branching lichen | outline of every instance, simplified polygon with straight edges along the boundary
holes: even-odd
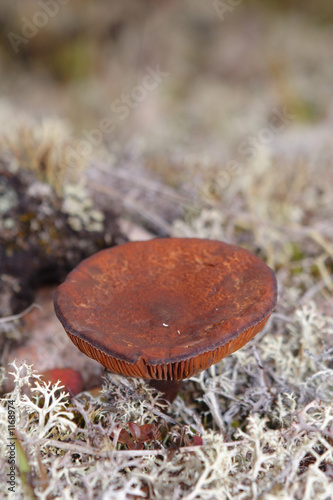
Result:
[[[168,408],[162,407],[157,393],[143,382],[107,374],[103,390],[98,397],[84,393],[70,400],[57,383],[53,387],[43,382],[31,366],[13,364],[14,390],[0,402],[0,441],[2,461],[1,480],[5,481],[6,464],[7,402],[14,399],[17,416],[17,434],[33,473],[31,484],[37,499],[60,498],[112,498],[220,499],[285,498],[297,500],[326,500],[333,495],[333,444],[332,353],[329,347],[333,334],[331,319],[321,313],[313,301],[304,306],[296,309],[294,315],[287,319],[281,335],[273,331],[282,323],[277,312],[263,332],[262,337],[207,371],[185,383],[181,396]],[[120,438],[120,433],[128,430],[130,421],[140,426],[149,424],[160,431],[161,440],[143,440],[143,449],[129,449]],[[25,498],[25,486],[19,473],[17,479],[17,498]],[[202,443],[197,446],[191,441],[195,435],[202,435]],[[191,401],[186,387],[191,388]]]

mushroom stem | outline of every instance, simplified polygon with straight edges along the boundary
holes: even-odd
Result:
[[[171,403],[173,402],[177,395],[179,391],[182,382],[181,380],[177,381],[173,380],[159,380],[151,379],[149,383],[150,386],[156,389],[162,393],[163,393],[164,400],[165,399]]]

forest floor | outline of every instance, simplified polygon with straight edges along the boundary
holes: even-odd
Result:
[[[164,414],[157,397],[144,383],[106,374],[70,343],[53,311],[54,283],[34,290],[35,308],[20,318],[0,319],[2,358],[2,395],[8,393],[16,412],[17,466],[15,498],[192,499],[258,499],[329,500],[333,498],[333,216],[333,93],[333,16],[325,1],[315,12],[286,7],[265,7],[259,2],[226,8],[224,2],[124,2],[121,7],[102,1],[97,9],[90,1],[73,0],[32,37],[14,49],[7,33],[21,33],[23,18],[33,21],[37,8],[30,2],[21,2],[22,16],[17,16],[8,2],[0,5],[0,160],[32,173],[42,183],[48,183],[75,223],[82,229],[93,207],[82,208],[76,220],[66,185],[80,184],[98,212],[112,209],[120,234],[117,241],[170,236],[209,238],[240,245],[263,259],[276,272],[279,294],[277,307],[262,332],[241,350],[185,383],[175,401]],[[71,398],[41,381],[38,374],[51,369],[69,367],[82,374],[84,391]],[[0,481],[6,486],[9,404],[2,398],[0,409]],[[121,442],[119,433],[133,429],[132,422],[151,425],[152,434],[143,438],[143,449],[131,450],[131,435]],[[0,199],[0,217],[9,208]],[[88,391],[104,384],[103,392]]]

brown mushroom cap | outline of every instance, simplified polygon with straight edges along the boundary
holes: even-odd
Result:
[[[163,380],[181,380],[200,372],[243,346],[263,328],[276,303],[277,288],[274,273],[266,264],[245,249],[217,241],[200,239],[168,238],[137,242],[132,242],[101,251],[81,262],[68,276],[65,282],[58,288],[55,298],[55,311],[70,338],[80,350],[114,372],[136,377]]]

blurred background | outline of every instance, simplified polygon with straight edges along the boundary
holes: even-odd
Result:
[[[210,0],[206,2],[168,0],[101,0],[97,3],[90,0],[2,0],[0,8],[0,135],[10,137],[10,146],[23,161],[22,143],[31,141],[35,152],[41,140],[63,147],[62,158],[69,173],[93,160],[94,168],[90,170],[91,188],[123,212],[128,212],[156,234],[171,235],[175,219],[196,216],[208,205],[223,213],[230,205],[284,222],[295,221],[309,224],[311,211],[325,198],[332,162],[333,90],[333,4],[329,0],[309,1]],[[53,168],[60,184],[64,184],[64,171],[58,162]],[[32,119],[37,120],[23,133],[21,123]],[[44,158],[30,158],[27,162],[43,164]],[[164,186],[177,190],[179,196],[170,193]]]
[[[179,176],[192,176],[192,163],[205,164],[213,169],[213,164],[225,162],[240,155],[239,146],[249,134],[256,134],[274,118],[274,110],[286,108],[292,118],[270,142],[271,148],[278,147],[283,132],[302,129],[304,141],[297,134],[297,140],[285,145],[290,153],[309,147],[307,131],[317,131],[319,126],[331,126],[333,117],[332,78],[333,5],[329,0],[311,1],[271,1],[211,0],[207,1],[137,0],[102,0],[95,2],[88,0],[2,0],[0,7],[0,94],[2,107],[9,105],[15,115],[25,112],[39,119],[53,117],[63,119],[78,139],[84,139],[84,133],[99,128],[100,120],[110,118],[115,124],[113,132],[103,133],[103,144],[112,152],[136,147],[146,154],[146,167],[164,175],[165,161],[178,164],[167,173],[168,182],[179,182]],[[142,92],[133,89],[141,85],[148,67],[162,71],[155,87]],[[122,111],[110,108],[132,92],[134,96]]]
[[[55,287],[79,261],[100,249],[130,240],[169,236],[211,238],[239,245],[263,259],[277,274],[279,301],[263,333],[238,353],[225,359],[218,378],[206,372],[206,390],[187,380],[181,396],[193,413],[175,410],[172,417],[191,426],[202,418],[206,429],[213,428],[229,442],[237,429],[245,429],[247,415],[252,415],[247,446],[241,437],[239,455],[223,455],[223,463],[234,465],[228,477],[243,499],[252,484],[248,497],[279,495],[288,483],[298,498],[327,498],[327,485],[332,479],[329,444],[332,384],[333,226],[333,1],[325,0],[0,0],[0,395],[12,389],[9,362],[25,360],[51,382],[60,379],[72,394],[101,386],[102,367],[79,352],[66,335],[54,313],[53,302]],[[69,481],[81,488],[83,460],[64,462],[47,451],[45,472],[35,460],[34,470],[41,472],[40,494],[46,495],[45,481],[56,475],[64,463],[81,469]],[[94,489],[114,475],[101,466],[101,481],[94,479]],[[263,438],[264,428],[282,430],[272,438]],[[258,481],[271,483],[258,488],[253,475],[256,470],[269,471],[258,475]],[[26,435],[27,450],[34,449],[31,430]],[[236,484],[234,475],[239,461],[242,480]],[[205,464],[203,488],[211,481]],[[169,480],[179,481],[173,467]],[[162,477],[159,464],[152,478]],[[252,463],[248,455],[256,446]],[[215,457],[210,470],[217,471]],[[252,436],[262,443],[260,451]],[[321,434],[311,432],[317,425]],[[36,423],[36,413],[28,425]]]
[[[2,0],[0,4],[0,192],[0,251],[2,259],[0,290],[3,296],[15,294],[21,301],[2,300],[2,315],[20,311],[34,299],[27,290],[39,283],[41,273],[59,282],[76,263],[99,248],[131,239],[144,239],[159,236],[207,237],[238,244],[257,254],[277,272],[280,292],[279,310],[287,315],[300,301],[319,296],[321,311],[331,311],[333,286],[333,230],[332,226],[333,146],[333,3],[329,0],[308,1],[210,0],[99,0]],[[37,274],[21,279],[35,258]],[[49,315],[53,322],[52,291],[47,296]],[[52,194],[45,186],[35,185],[35,176],[52,187]],[[55,321],[54,330],[63,338],[63,332]]]

